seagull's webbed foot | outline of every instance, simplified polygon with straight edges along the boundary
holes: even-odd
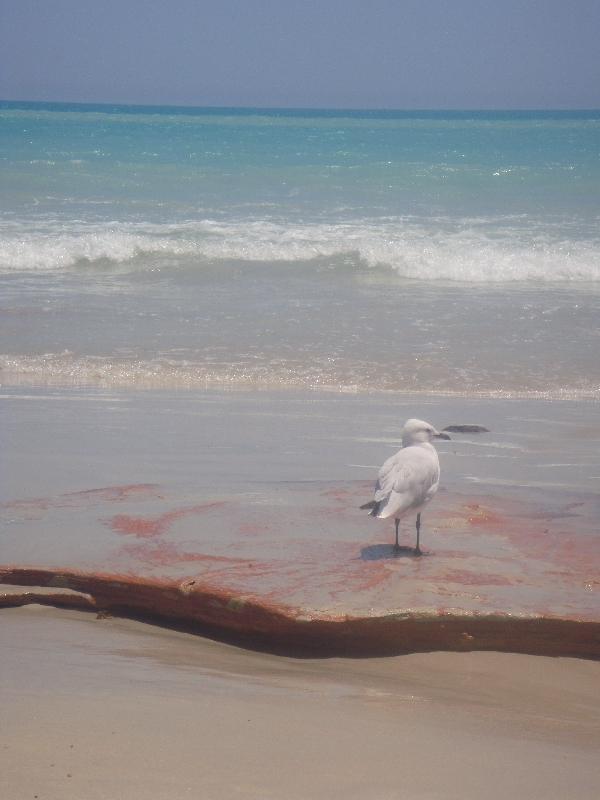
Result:
[[[414,552],[413,550],[415,556],[421,556],[423,555],[423,551],[418,546],[414,548]]]

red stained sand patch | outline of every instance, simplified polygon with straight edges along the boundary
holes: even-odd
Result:
[[[0,507],[10,510],[15,511],[29,512],[30,511],[45,511],[52,507],[55,503],[52,498],[30,498],[32,499],[18,500],[1,504]]]
[[[341,488],[331,488],[333,489],[328,489],[321,492],[321,496],[331,498],[337,500],[341,502],[346,502],[349,498],[353,498],[355,496],[355,492],[347,489]]]
[[[116,502],[128,499],[144,497],[145,498],[158,496],[158,486],[155,484],[128,484],[96,489],[86,490],[70,493],[62,496],[66,498],[83,499],[94,499],[111,502]]]
[[[354,592],[358,593],[371,590],[381,585],[386,582],[393,576],[393,572],[386,566],[384,562],[369,562],[357,561],[351,570],[342,576],[340,589],[331,591],[331,597],[344,596],[349,589]]]
[[[132,535],[138,538],[150,538],[158,536],[166,532],[174,521],[195,514],[200,514],[208,510],[225,505],[225,501],[215,501],[167,512],[153,518],[139,517],[123,514],[116,515],[108,520],[108,524],[119,534]]]
[[[143,562],[161,566],[167,566],[179,563],[201,562],[207,564],[230,564],[235,565],[248,563],[248,560],[228,557],[211,555],[195,552],[182,551],[176,545],[166,542],[132,545],[124,547],[121,552],[134,559]]]
[[[139,517],[133,517],[129,515],[122,514],[113,516],[110,522],[112,528],[119,533],[144,538],[156,536],[162,533],[166,526],[160,518],[156,519],[147,519]]]
[[[551,564],[568,571],[572,575],[578,573],[584,576],[596,571],[600,552],[600,540],[595,535],[574,537],[571,532],[562,525],[556,527],[532,524],[530,520],[523,519],[519,525],[514,523],[503,533],[513,546],[523,554],[523,558]]]
[[[267,532],[271,530],[271,526],[263,523],[253,522],[245,522],[240,524],[238,530],[240,535],[248,535],[252,536],[261,534]]]
[[[133,484],[68,494],[49,500],[34,500],[20,516],[40,519],[38,536],[45,532],[44,509],[51,506],[51,525],[83,523],[82,530],[100,533],[90,558],[115,575],[82,574],[54,570],[54,577],[43,577],[43,570],[26,570],[28,579],[77,589],[97,596],[100,607],[121,613],[147,611],[178,620],[196,620],[226,631],[261,632],[276,639],[285,626],[290,641],[312,634],[326,617],[331,626],[316,637],[326,647],[337,628],[342,649],[356,647],[356,635],[365,635],[364,652],[376,652],[384,638],[391,648],[464,648],[465,643],[451,632],[470,635],[469,647],[485,649],[524,648],[528,651],[567,654],[598,653],[598,607],[596,578],[600,540],[596,534],[596,504],[561,505],[558,498],[544,505],[494,494],[440,497],[427,516],[424,558],[418,559],[409,551],[392,555],[393,524],[371,526],[357,509],[363,497],[338,485],[292,489],[288,506],[255,508],[244,495],[223,500],[168,493],[162,496],[154,485]],[[540,613],[549,617],[549,597],[556,620],[539,621]],[[301,619],[301,626],[285,616],[291,607]],[[447,618],[434,611],[442,603],[449,609]],[[17,579],[23,570],[3,570]],[[246,598],[255,598],[254,609]],[[589,627],[577,627],[582,619]]]
[[[517,581],[495,574],[474,572],[470,572],[462,570],[454,570],[446,572],[438,578],[440,583],[456,583],[464,585],[490,585],[507,586],[514,585]]]
[[[106,487],[62,494],[55,497],[33,498],[11,501],[0,506],[17,511],[43,511],[53,508],[78,508],[96,502],[118,502],[130,499],[143,499],[161,497],[156,484],[129,484],[120,486]]]
[[[465,507],[468,513],[468,521],[470,525],[493,526],[506,524],[506,518],[487,508],[478,504],[470,504]]]

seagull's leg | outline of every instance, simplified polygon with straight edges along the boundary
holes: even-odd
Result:
[[[398,536],[399,534],[399,524],[400,520],[399,519],[395,519],[395,540],[394,551],[398,553],[400,549]]]
[[[416,520],[416,529],[417,535],[416,546],[414,551],[415,555],[421,556],[422,552],[419,545],[420,529],[420,520],[421,514],[418,512]]]

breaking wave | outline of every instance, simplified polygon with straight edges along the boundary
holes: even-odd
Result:
[[[224,260],[255,262],[303,262],[327,259],[333,266],[350,263],[361,269],[379,267],[388,268],[403,278],[428,281],[504,282],[527,281],[600,281],[600,237],[579,236],[566,226],[537,225],[527,221],[510,224],[484,220],[437,220],[419,221],[407,217],[326,223],[289,223],[261,220],[226,221],[204,220],[170,224],[112,223],[4,223],[0,228],[0,272],[53,271],[85,267],[141,269],[193,264],[199,266]]]

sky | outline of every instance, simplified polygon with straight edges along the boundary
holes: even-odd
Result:
[[[600,108],[600,0],[276,0],[0,0],[0,99],[214,106],[447,109],[500,108]]]

